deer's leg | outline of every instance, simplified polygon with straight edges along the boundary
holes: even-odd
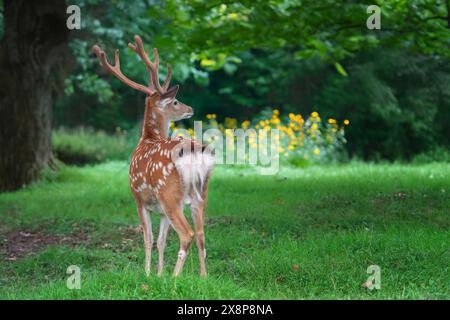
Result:
[[[151,254],[153,242],[153,236],[151,223],[150,214],[148,210],[143,206],[141,202],[137,203],[139,217],[140,217],[144,237],[145,259],[145,271],[148,277],[150,273],[151,259]]]
[[[191,206],[191,212],[195,227],[195,234],[196,242],[198,250],[200,267],[200,276],[206,276],[206,266],[205,262],[206,256],[205,242],[204,229],[205,211],[207,194],[207,184],[204,193],[203,191],[202,199],[198,199],[194,197]]]
[[[179,249],[177,262],[174,271],[174,276],[178,276],[181,272],[183,268],[186,259],[187,253],[194,237],[194,233],[185,216],[184,215],[182,210],[178,210],[176,214],[172,215],[170,218],[172,225],[178,234],[180,242],[180,249]]]
[[[164,265],[164,252],[165,250],[168,231],[169,231],[170,223],[169,219],[163,214],[161,215],[159,235],[157,242],[158,254],[159,258],[157,275],[160,276],[162,273]]]
[[[194,233],[185,216],[183,212],[182,197],[175,197],[172,193],[172,195],[163,194],[160,200],[160,204],[164,211],[172,226],[177,233],[180,241],[180,245],[177,262],[174,271],[174,276],[178,276],[181,272],[183,268],[184,263],[186,259],[187,253],[190,246],[194,237]]]

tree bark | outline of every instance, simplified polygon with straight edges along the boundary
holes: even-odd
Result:
[[[66,26],[66,6],[65,1],[57,0],[42,0],[38,1],[18,0],[4,0],[4,34],[0,44],[0,191],[10,191],[18,189],[39,178],[41,170],[48,165],[52,158],[51,145],[51,123],[52,105],[57,91],[62,91],[64,70],[67,70],[68,40],[69,31]]]

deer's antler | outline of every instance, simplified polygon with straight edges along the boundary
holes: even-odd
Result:
[[[145,93],[148,95],[152,95],[155,91],[154,89],[137,83],[129,79],[121,72],[120,67],[119,52],[116,48],[115,55],[115,62],[114,66],[109,63],[107,59],[104,51],[102,51],[98,45],[94,45],[93,50],[100,60],[104,68],[109,72],[116,76],[120,80],[124,83],[133,88],[140,91]]]
[[[159,64],[159,58],[157,48],[154,48],[154,63],[149,59],[145,51],[143,43],[141,37],[136,34],[134,38],[136,42],[136,45],[131,43],[128,44],[129,48],[130,48],[139,55],[146,65],[149,73],[150,79],[149,89],[155,90],[162,94],[167,91],[168,87],[170,83],[171,75],[171,68],[169,64],[167,64],[167,76],[162,86],[160,85],[159,80],[158,70]]]

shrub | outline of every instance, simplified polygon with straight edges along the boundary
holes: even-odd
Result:
[[[424,152],[418,155],[413,158],[412,163],[417,164],[421,164],[435,162],[445,162],[450,163],[450,151],[447,149],[443,147],[436,147],[426,152]]]
[[[249,148],[257,148],[258,138],[271,134],[271,129],[279,129],[279,134],[278,138],[279,144],[278,150],[281,160],[297,166],[304,166],[310,164],[315,164],[340,161],[346,158],[346,153],[343,147],[346,142],[344,127],[350,124],[349,120],[344,120],[340,126],[337,120],[332,118],[323,121],[317,112],[312,112],[310,116],[306,118],[299,114],[295,114],[291,113],[286,116],[281,116],[279,110],[266,109],[253,120],[246,120],[239,124],[236,118],[225,118],[223,123],[219,123],[215,114],[208,114],[206,129],[211,128],[216,128],[226,135],[232,135],[232,130],[239,128],[245,130],[254,128],[256,133],[250,133],[248,139]],[[189,128],[188,133],[193,136],[193,129]],[[173,126],[173,130],[180,129]],[[257,133],[260,137],[255,137]]]
[[[56,157],[65,163],[70,164],[84,165],[84,164],[101,162],[107,160],[128,160],[136,144],[136,136],[132,133],[122,130],[118,127],[115,133],[109,135],[103,131],[95,131],[91,128],[86,128],[82,127],[75,129],[69,129],[61,128],[53,131],[52,137],[53,147],[53,151]]]

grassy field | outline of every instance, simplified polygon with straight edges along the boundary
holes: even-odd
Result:
[[[143,244],[134,203],[128,187],[126,162],[111,162],[90,167],[64,167],[59,172],[47,174],[46,180],[18,192],[0,195],[0,230],[1,234],[0,299],[182,299],[254,299],[308,299],[312,298],[365,299],[450,299],[450,293],[450,167],[447,163],[415,166],[358,164],[301,169],[283,168],[277,176],[259,176],[250,169],[217,168],[211,181],[207,214],[206,238],[208,278],[199,279],[196,246],[192,247],[182,276],[176,279],[171,277],[179,242],[174,231],[170,231],[166,259],[166,273],[160,279],[153,274],[147,279],[143,269]],[[381,267],[381,289],[371,291],[362,286],[368,276],[366,271],[369,264]],[[81,268],[81,290],[69,290],[66,286],[66,268],[75,264]],[[156,234],[159,217],[155,214],[153,230]],[[154,249],[152,264],[156,266],[157,256]]]

